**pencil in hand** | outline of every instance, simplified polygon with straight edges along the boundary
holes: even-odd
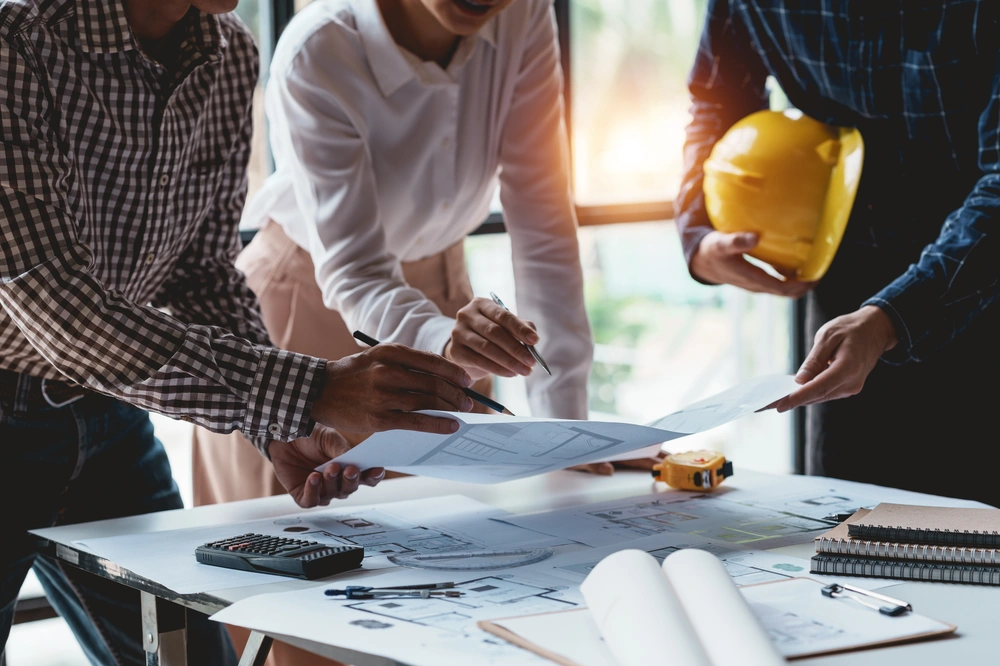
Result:
[[[498,402],[470,388],[462,388],[463,392],[471,399],[493,410],[511,416],[515,416],[507,408]],[[380,343],[370,336],[360,331],[354,331],[353,337],[359,341],[369,346],[374,347]]]

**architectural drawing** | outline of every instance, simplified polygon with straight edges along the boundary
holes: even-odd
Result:
[[[830,528],[830,523],[809,517],[758,506],[749,506],[726,500],[726,494],[659,493],[598,504],[498,519],[524,528],[577,540],[592,546],[600,546],[670,532],[701,536],[735,545],[752,545],[756,548],[773,547],[789,542],[801,542],[803,535],[817,534]]]
[[[628,547],[645,551],[661,562],[671,553],[686,548],[695,548],[712,553],[722,562],[727,572],[739,587],[760,583],[774,582],[808,574],[809,564],[806,560],[755,550],[735,549],[725,542],[679,533],[664,533],[629,542]],[[562,556],[552,564],[553,574],[567,575],[576,583],[580,583],[603,558],[621,548],[618,544]]]
[[[499,414],[473,414],[433,411],[424,412],[459,422],[459,430],[450,436],[397,430],[377,433],[334,460],[341,465],[351,464],[363,469],[378,467],[424,476],[480,483],[491,483],[526,477],[577,465],[616,458],[690,434],[710,429],[751,413],[785,395],[795,386],[792,376],[776,375],[756,379],[721,393],[656,422],[657,427],[610,421],[520,418]]]
[[[444,440],[409,465],[414,466],[481,466],[485,464],[499,468],[494,472],[499,476],[523,476],[572,465],[614,449],[624,443],[621,439],[595,432],[579,425],[560,422],[526,422],[506,424],[502,423],[466,429]]]
[[[543,587],[507,577],[489,576],[465,581],[454,588],[462,591],[464,596],[456,598],[442,598],[393,600],[389,599],[364,601],[347,604],[348,608],[399,621],[403,621],[467,635],[472,633],[482,638],[481,632],[475,628],[475,621],[503,616],[541,613],[576,608],[579,604],[558,597],[565,588]]]

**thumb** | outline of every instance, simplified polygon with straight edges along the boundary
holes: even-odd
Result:
[[[759,237],[757,233],[753,232],[741,232],[728,235],[728,246],[724,249],[731,254],[741,254],[755,248],[759,242]]]
[[[317,423],[311,438],[317,445],[320,451],[329,459],[333,459],[346,452],[351,448],[344,436],[335,429],[324,426]]]

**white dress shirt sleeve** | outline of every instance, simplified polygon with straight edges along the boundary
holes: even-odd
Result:
[[[435,304],[405,282],[399,258],[389,252],[380,216],[378,195],[371,155],[364,137],[363,118],[349,118],[339,96],[348,93],[330,62],[338,62],[337,39],[325,39],[322,28],[303,45],[286,67],[272,72],[266,101],[276,159],[290,170],[297,206],[304,220],[310,252],[325,305],[339,312],[350,328],[362,331],[382,342],[394,342],[441,354],[456,321],[443,315]],[[287,145],[288,155],[277,152]]]
[[[511,108],[503,129],[500,160],[501,203],[512,243],[518,315],[535,323],[541,339],[536,348],[554,372],[550,378],[537,366],[528,380],[528,394],[533,416],[587,419],[587,383],[592,362],[593,342],[583,299],[583,280],[577,235],[577,223],[570,189],[568,143],[563,113],[562,82],[554,13],[549,2],[536,2]]]

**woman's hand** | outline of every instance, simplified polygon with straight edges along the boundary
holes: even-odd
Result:
[[[523,344],[534,345],[540,341],[533,323],[520,319],[499,305],[488,299],[477,297],[457,313],[455,327],[444,351],[444,356],[467,370],[475,381],[491,374],[505,377],[528,376],[536,362]]]

